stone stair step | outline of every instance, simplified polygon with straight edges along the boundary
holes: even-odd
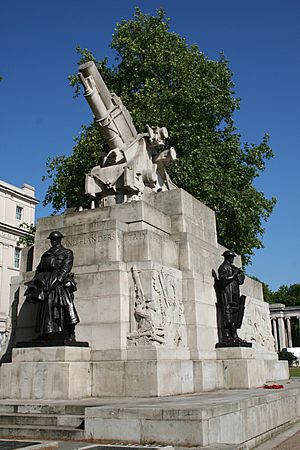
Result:
[[[66,414],[70,415],[74,414],[75,415],[84,415],[85,411],[86,405],[78,405],[74,404],[68,405],[61,405],[35,404],[11,403],[3,404],[5,403],[0,403],[0,413],[22,413],[45,414],[51,414],[62,415]]]
[[[75,428],[81,425],[84,419],[84,415],[63,415],[45,414],[15,413],[4,413],[0,412],[0,424],[5,425],[34,425],[57,426],[62,426],[73,427]]]
[[[0,435],[1,439],[11,437],[16,437],[33,438],[48,439],[73,439],[77,440],[84,439],[84,431],[70,427],[47,426],[33,425],[14,425],[0,424]]]
[[[5,413],[0,413],[0,425],[36,425],[57,426],[57,417],[55,416],[41,414],[37,415],[27,414]]]
[[[69,427],[73,427],[75,428],[79,427],[79,426],[84,428],[84,422],[85,418],[84,415],[78,415],[72,414],[70,415],[67,414],[63,415],[57,416],[57,425],[65,427],[65,426]]]

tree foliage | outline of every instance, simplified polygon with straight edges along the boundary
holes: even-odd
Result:
[[[99,163],[100,150],[104,143],[97,126],[94,124],[88,127],[83,126],[80,134],[75,139],[75,144],[72,156],[60,156],[53,158],[48,158],[47,163],[47,175],[41,179],[49,179],[53,180],[47,191],[43,204],[52,204],[55,213],[65,206],[69,207],[74,206],[88,206],[89,200],[84,192],[85,174],[93,167]]]
[[[170,144],[177,149],[178,161],[168,169],[173,181],[216,211],[218,234],[220,243],[242,255],[244,262],[248,262],[255,249],[262,247],[263,224],[272,212],[276,199],[268,199],[253,186],[254,179],[265,169],[265,162],[273,156],[266,134],[259,145],[249,144],[243,145],[234,125],[233,114],[239,107],[239,100],[234,95],[234,85],[228,63],[222,53],[217,61],[209,60],[196,45],[188,45],[185,39],[170,30],[169,20],[161,8],[154,16],[142,13],[137,7],[133,18],[117,24],[111,45],[117,55],[115,66],[109,67],[107,60],[97,61],[87,49],[77,48],[81,62],[94,59],[110,90],[119,95],[130,112],[138,132],[145,132],[146,124],[168,127]],[[51,178],[51,184],[47,192],[44,204],[52,204],[56,213],[66,206],[86,206],[88,200],[84,195],[84,174],[98,163],[103,140],[98,129],[93,124],[84,128],[76,140],[72,155],[48,159],[46,179]],[[71,85],[75,87],[77,96],[80,89],[76,75],[70,77]]]
[[[269,285],[263,282],[256,277],[250,275],[250,279],[251,278],[261,283],[262,283],[264,300],[269,303],[273,304],[274,303],[282,303],[286,306],[300,306],[300,284],[298,283],[289,285],[283,285],[279,287],[277,291],[273,291],[269,286]]]
[[[24,222],[19,226],[20,229],[25,230],[27,234],[22,236],[18,239],[17,245],[21,247],[26,247],[30,246],[34,244],[34,240],[36,231],[36,226],[32,224],[30,224],[30,225]]]
[[[293,284],[289,286],[285,285],[280,286],[278,290],[274,292],[273,293],[271,297],[271,303],[282,303],[286,305],[287,306],[300,306],[300,284]]]

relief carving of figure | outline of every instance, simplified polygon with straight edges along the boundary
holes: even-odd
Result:
[[[153,270],[151,280],[151,292],[146,296],[144,290],[142,281],[139,272],[135,266],[131,268],[133,285],[132,295],[131,330],[127,336],[128,346],[145,345],[166,345],[173,347],[185,346],[187,338],[183,304],[178,294],[175,277],[170,273],[159,270]]]

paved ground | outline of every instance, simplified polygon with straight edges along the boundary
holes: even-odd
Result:
[[[280,433],[264,443],[254,448],[253,450],[300,450],[300,422],[298,422],[286,430]],[[40,441],[41,445],[37,445],[22,447],[18,447],[19,450],[93,450],[93,448],[96,450],[99,444],[85,442],[63,441]],[[211,446],[203,448],[204,447],[194,447],[186,450],[245,450],[245,446],[228,445],[216,446],[218,447]],[[0,449],[5,449],[5,450],[16,448],[8,446],[6,447],[0,445]],[[185,450],[182,448],[176,448],[173,450]],[[134,446],[130,448],[134,450]]]
[[[299,450],[300,448],[300,431],[298,431],[298,432],[288,439],[281,444],[277,445],[279,446],[274,447],[275,450]]]
[[[255,448],[254,450],[300,450],[300,421],[288,429]],[[40,446],[29,447],[29,450],[33,449],[40,450],[88,450],[97,447],[97,444],[90,444],[86,442],[50,441],[52,442],[46,442]],[[243,447],[227,445],[229,446],[215,447],[211,446],[209,447],[205,447],[205,450],[235,450],[242,449]],[[200,450],[204,447],[196,447],[194,450]],[[187,450],[193,450],[194,448],[190,448]],[[28,450],[27,446],[24,450]],[[176,450],[184,450],[179,448]]]
[[[298,422],[286,430],[280,433],[264,443],[256,447],[252,450],[300,450],[300,422]]]
[[[253,450],[300,450],[300,422],[298,422],[286,430],[280,433],[264,443],[254,448]],[[41,445],[37,445],[22,447],[18,447],[19,450],[88,450],[97,449],[98,444],[94,443],[67,441],[40,441]],[[223,445],[218,447],[210,446],[205,448],[205,450],[244,450],[246,447],[231,445]],[[8,446],[6,447],[0,445],[0,449],[6,450],[16,448]],[[202,447],[190,448],[187,450],[204,450],[203,446]],[[178,448],[174,450],[183,450],[183,448]],[[134,450],[134,445],[131,449]]]

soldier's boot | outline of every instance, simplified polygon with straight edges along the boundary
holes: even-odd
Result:
[[[67,329],[67,336],[65,340],[65,343],[74,343],[76,342],[75,331],[75,325],[70,325]]]

